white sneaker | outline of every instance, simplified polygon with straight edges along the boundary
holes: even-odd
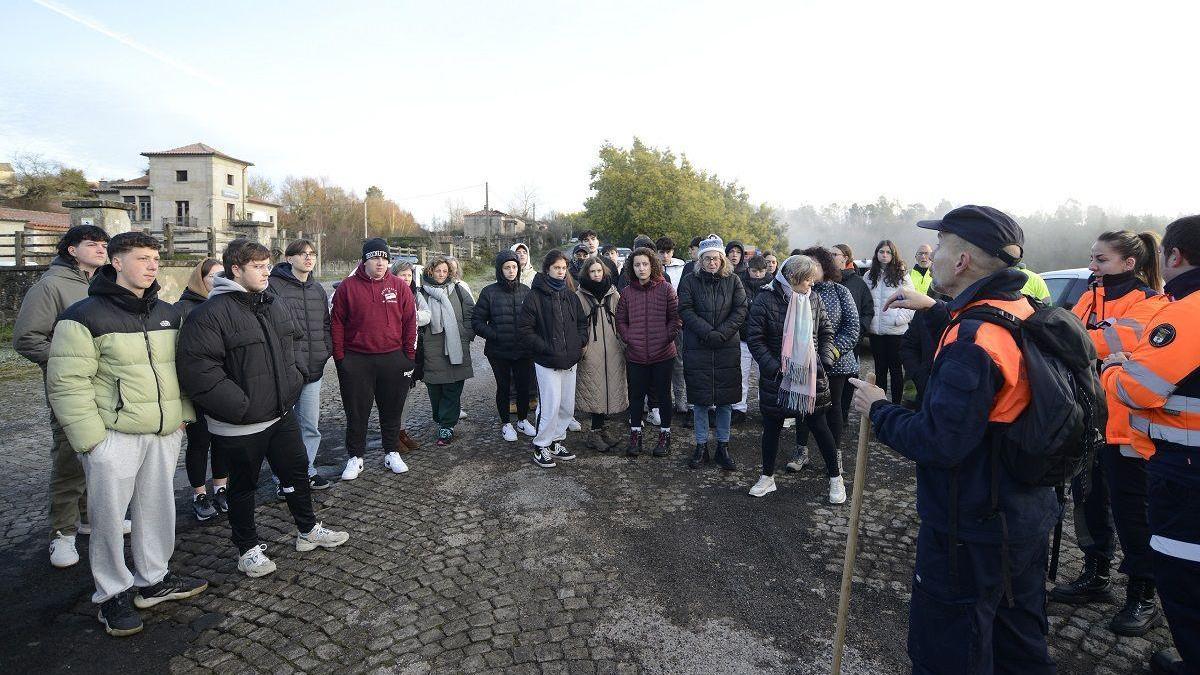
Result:
[[[582,428],[580,423],[576,419],[572,418],[569,423],[568,426],[569,431],[574,432],[579,432]]]
[[[465,410],[460,408],[459,420],[468,418],[467,417],[467,413]]]
[[[409,469],[398,452],[394,451],[386,454],[384,461],[385,467],[389,469],[394,473],[399,474],[407,472]]]
[[[757,497],[762,497],[776,490],[776,484],[773,476],[762,475],[753,487],[749,491],[750,496]]]
[[[265,555],[266,544],[260,544],[251,548],[239,557],[238,570],[253,578],[261,577],[273,573],[276,569],[276,564]]]
[[[796,423],[796,418],[786,418],[782,424],[783,428],[791,428],[795,427]]]
[[[792,457],[786,465],[787,472],[799,472],[809,463],[809,452],[807,446],[798,446]]]
[[[516,428],[517,431],[527,436],[534,437],[537,435],[537,429],[527,420],[523,419],[517,423]]]
[[[311,551],[318,547],[329,548],[334,548],[348,541],[350,535],[346,532],[335,531],[324,528],[320,522],[308,533],[298,533],[296,541],[296,550],[302,552]]]
[[[507,423],[502,426],[501,431],[504,440],[508,442],[514,442],[518,440],[518,435],[516,430],[511,423]]]
[[[76,549],[75,536],[64,535],[56,531],[56,535],[49,545],[50,559],[52,566],[59,568],[65,568],[73,566],[79,562],[80,557]]]
[[[344,480],[353,480],[357,478],[363,470],[364,466],[363,459],[358,457],[350,457],[347,462],[341,477]]]
[[[839,476],[834,478],[829,478],[829,504],[841,504],[846,501],[847,495],[844,482],[843,477]]]
[[[80,521],[77,521],[76,525],[77,535],[91,536],[92,530],[90,523],[84,523]],[[129,535],[132,529],[131,520],[125,519],[123,522],[123,535]]]
[[[658,408],[652,408],[646,418],[646,422],[651,425],[656,426],[661,426],[661,418],[660,413]]]

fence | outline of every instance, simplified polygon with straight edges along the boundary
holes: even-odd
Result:
[[[18,266],[48,264],[55,255],[58,242],[62,235],[58,233],[18,232],[0,234],[0,264]]]

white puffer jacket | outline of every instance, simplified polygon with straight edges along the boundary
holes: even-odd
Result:
[[[872,284],[869,276],[864,274],[863,278],[871,292],[874,303],[874,315],[871,320],[869,332],[876,335],[903,335],[914,316],[915,312],[909,309],[891,308],[883,310],[885,304],[898,290],[897,286],[889,285],[881,274],[877,284]],[[909,275],[906,273],[901,275],[901,286],[907,288],[914,288]]]

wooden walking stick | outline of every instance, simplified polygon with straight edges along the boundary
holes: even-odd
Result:
[[[856,554],[859,522],[866,477],[866,464],[870,427],[869,414],[863,413],[860,418],[859,426],[858,443],[851,503],[851,507],[837,618],[833,658],[832,675],[840,675],[842,658],[847,622],[854,564]],[[875,377],[873,373],[867,375],[866,381],[871,385],[875,385]]]

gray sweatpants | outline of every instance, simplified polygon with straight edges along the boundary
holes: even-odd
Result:
[[[175,531],[175,511],[173,480],[183,436],[182,429],[165,437],[152,434],[129,434],[108,430],[105,439],[89,452],[80,455],[87,478],[88,509],[92,531],[89,544],[89,561],[96,587],[92,600],[99,604],[134,586],[143,587],[158,583],[165,576],[174,547]],[[131,546],[136,576],[130,573],[124,557],[123,520],[128,508],[132,522]]]

